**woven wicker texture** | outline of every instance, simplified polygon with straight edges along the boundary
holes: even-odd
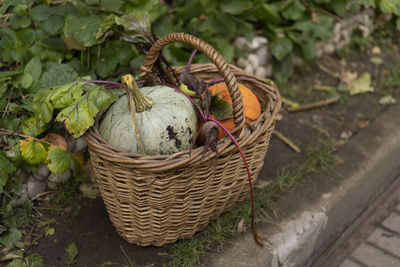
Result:
[[[249,191],[247,174],[239,153],[231,140],[227,137],[219,141],[216,152],[210,150],[203,154],[203,146],[169,155],[152,156],[127,153],[109,144],[99,135],[98,128],[100,116],[96,119],[96,123],[85,135],[90,153],[93,170],[110,218],[120,235],[129,242],[141,246],[153,245],[158,246],[191,236],[203,228],[212,220],[217,218],[220,214],[229,210],[237,203],[243,200]],[[242,127],[244,121],[243,104],[235,77],[257,78],[234,66],[226,64],[222,57],[210,46],[198,39],[189,35],[180,33],[169,35],[159,40],[153,45],[142,68],[144,72],[149,70],[162,47],[172,42],[179,41],[191,44],[210,58],[214,64],[195,64],[191,66],[190,73],[201,79],[208,81],[223,76],[227,83],[233,100],[237,137],[248,162],[250,171],[254,182],[263,164],[276,115],[281,105],[279,91],[273,86],[257,80],[243,82],[255,93],[266,108],[260,117],[246,127]],[[184,67],[173,68],[178,74],[184,71]]]

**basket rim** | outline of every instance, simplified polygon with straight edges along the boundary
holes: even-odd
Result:
[[[231,139],[227,137],[219,140],[217,147],[217,153],[209,149],[204,153],[204,146],[200,146],[195,148],[178,152],[168,155],[149,155],[126,152],[110,144],[100,136],[98,129],[99,122],[104,112],[102,112],[95,118],[95,124],[85,133],[84,137],[88,143],[89,149],[101,154],[110,161],[119,164],[130,164],[143,171],[164,171],[176,168],[183,165],[188,166],[197,165],[203,161],[207,161],[236,149]],[[243,130],[243,135],[236,138],[241,147],[249,145],[256,140],[259,136],[272,127],[276,116],[281,106],[281,98],[277,87],[267,83],[256,76],[247,73],[243,70],[233,65],[229,64],[236,77],[241,76],[254,79],[254,81],[244,81],[250,89],[253,82],[262,87],[266,93],[267,103],[264,111],[259,118],[254,121]],[[214,64],[210,63],[204,64],[193,64],[191,68],[190,73],[194,75],[204,73],[204,71],[218,75],[218,71]],[[183,65],[173,68],[178,74],[186,69]]]

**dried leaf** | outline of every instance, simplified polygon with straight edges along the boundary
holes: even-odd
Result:
[[[98,197],[99,195],[99,191],[97,187],[96,187],[91,183],[84,183],[86,184],[81,184],[79,188],[82,193],[83,196],[87,198],[94,199]]]
[[[364,121],[360,121],[358,124],[358,127],[362,129],[363,128],[367,127],[370,123],[370,121],[368,120],[362,120]]]
[[[50,235],[54,235],[55,231],[55,228],[50,227],[45,230],[45,234],[46,236]]]
[[[382,97],[379,101],[380,104],[385,105],[395,104],[397,102],[395,98],[391,95],[387,95],[387,96]]]
[[[196,78],[185,71],[180,74],[180,80],[183,84],[187,85],[188,89],[194,91],[199,95],[202,95],[205,89],[205,87],[204,83],[203,83]]]
[[[341,73],[340,78],[344,83],[348,84],[354,81],[357,77],[358,76],[356,72],[353,72],[345,71]]]
[[[379,65],[384,63],[383,59],[379,57],[371,57],[370,60],[370,62],[376,65]]]
[[[245,229],[244,224],[244,219],[242,218],[239,222],[237,228],[237,232],[240,233],[244,232]]]
[[[270,183],[269,181],[257,180],[256,184],[255,185],[256,188],[261,189],[262,189],[269,185]]]
[[[349,139],[352,135],[353,133],[350,131],[344,131],[340,134],[340,138],[343,139]]]
[[[63,137],[57,134],[53,133],[48,133],[46,137],[46,140],[52,144],[51,148],[52,147],[60,147],[64,149],[65,150],[67,150],[68,145],[66,139]]]
[[[358,78],[354,78],[357,77],[357,74],[353,75],[348,76],[347,83],[347,90],[349,91],[350,95],[362,94],[375,91],[374,90],[374,89],[371,85],[371,76],[369,73],[365,72]]]

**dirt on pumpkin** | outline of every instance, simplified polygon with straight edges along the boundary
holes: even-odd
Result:
[[[397,87],[391,89],[386,86],[386,82],[393,74],[396,62],[399,58],[399,45],[389,44],[378,49],[372,46],[363,52],[352,51],[348,55],[341,57],[336,54],[324,57],[297,70],[286,89],[281,89],[282,95],[286,99],[294,100],[301,105],[329,98],[334,94],[341,96],[339,101],[332,104],[300,112],[289,112],[282,107],[280,120],[276,124],[276,129],[303,150],[307,147],[314,146],[333,139],[331,150],[339,149],[353,135],[367,127],[386,106],[380,102],[384,96],[391,95],[400,102],[400,91]],[[65,266],[65,248],[72,242],[77,244],[79,251],[76,261],[78,266],[129,266],[133,263],[137,266],[161,266],[169,261],[168,254],[170,246],[158,247],[139,247],[135,245],[130,245],[117,234],[108,217],[106,209],[101,199],[90,200],[81,198],[80,203],[81,207],[78,216],[60,216],[54,225],[55,233],[44,237],[28,249],[26,253],[39,253],[43,258],[46,266]],[[274,135],[271,139],[267,156],[256,185],[276,178],[279,171],[291,165],[293,161],[304,156],[302,153],[296,153]],[[371,77],[371,82],[370,86],[374,88],[374,92],[351,96],[344,91],[343,84],[337,76],[345,72],[355,73],[359,76],[363,73],[369,73]],[[176,138],[176,134],[172,128],[168,130],[170,139]],[[380,58],[384,64],[374,64],[372,58]],[[40,199],[36,204],[40,206]]]

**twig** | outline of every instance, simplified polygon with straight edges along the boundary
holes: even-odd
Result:
[[[273,134],[284,143],[287,145],[293,150],[297,153],[301,153],[301,149],[296,145],[289,139],[286,137],[280,132],[276,130],[273,130]]]
[[[8,13],[6,14],[0,15],[0,19],[7,18],[12,15],[14,14],[12,13]]]
[[[341,78],[340,74],[337,73],[332,71],[326,67],[320,64],[317,64],[317,65],[322,71],[331,76],[335,78],[341,79]]]
[[[290,112],[296,112],[301,111],[308,110],[324,106],[337,102],[340,100],[340,96],[336,96],[325,100],[318,101],[313,103],[306,104],[298,107],[287,107],[287,110]]]
[[[22,137],[29,139],[30,139],[44,143],[51,145],[51,143],[34,137],[18,133],[12,131],[4,128],[0,128],[0,134],[6,135],[10,135]]]
[[[332,86],[322,85],[315,85],[312,89],[324,91],[330,91],[335,89],[336,88]]]
[[[4,117],[8,112],[10,102],[13,91],[13,87],[11,87],[10,93],[8,99],[7,104],[4,111],[2,118],[4,118]]]

